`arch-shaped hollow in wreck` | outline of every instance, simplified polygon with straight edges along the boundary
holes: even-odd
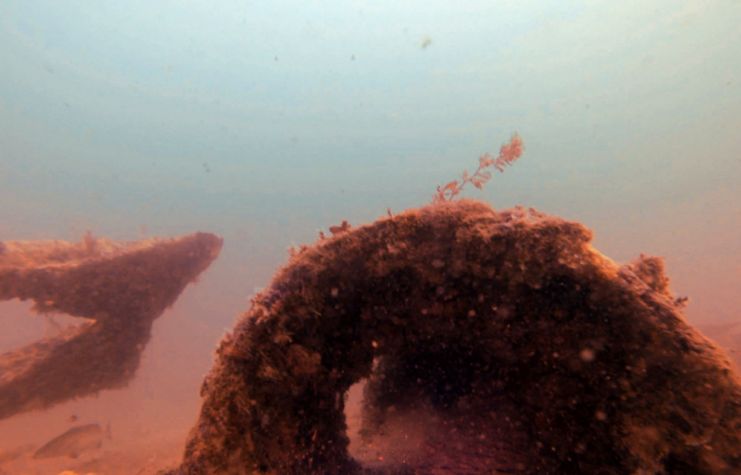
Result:
[[[723,474],[741,471],[741,385],[723,352],[683,320],[679,303],[671,297],[660,260],[643,257],[631,265],[619,266],[590,247],[592,235],[584,226],[520,208],[499,213],[481,202],[463,200],[410,210],[302,247],[278,273],[219,347],[217,363],[203,383],[201,416],[190,434],[182,464],[171,473],[190,475],[212,473],[321,474],[373,473],[348,456],[343,394],[355,383],[367,377],[365,423],[368,430],[381,423],[389,407],[402,408],[425,398],[440,410],[465,414],[485,428],[488,415],[504,397],[516,408],[520,418],[511,430],[525,436],[516,473],[603,474]],[[385,467],[374,473],[418,473],[401,467]],[[475,473],[468,464],[466,471],[448,465],[446,473]]]

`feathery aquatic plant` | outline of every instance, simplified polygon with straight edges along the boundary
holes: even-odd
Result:
[[[451,201],[455,196],[459,194],[466,183],[472,183],[477,189],[482,189],[484,184],[491,178],[492,173],[483,169],[492,166],[504,173],[505,167],[515,162],[522,154],[524,145],[518,134],[514,133],[511,138],[510,142],[502,145],[498,157],[494,158],[488,153],[483,154],[479,159],[480,165],[474,174],[470,175],[465,170],[461,176],[461,180],[455,180],[450,182],[444,186],[437,186],[437,192],[433,196],[433,202]]]

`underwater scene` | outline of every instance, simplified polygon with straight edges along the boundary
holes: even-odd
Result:
[[[575,474],[628,475],[741,474],[741,31],[741,4],[730,0],[575,1],[221,1],[130,0],[121,2],[10,0],[0,2],[0,475],[382,475]]]

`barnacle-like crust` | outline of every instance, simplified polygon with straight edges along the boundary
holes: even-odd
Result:
[[[465,200],[439,203],[353,228],[295,252],[218,348],[218,361],[203,383],[201,416],[190,434],[182,464],[171,472],[183,475],[210,474],[497,473],[494,464],[474,470],[480,460],[497,457],[509,473],[598,474],[728,474],[741,472],[741,385],[722,351],[686,323],[654,261],[621,267],[591,248],[592,233],[582,225],[521,208],[499,212],[482,203]],[[425,404],[441,414],[454,415],[460,426],[476,425],[485,443],[472,452],[459,443],[456,457],[442,466],[362,467],[348,455],[343,393],[353,384],[367,377],[363,429],[369,438],[393,412],[412,411]],[[518,419],[503,427],[488,417],[514,407]]]

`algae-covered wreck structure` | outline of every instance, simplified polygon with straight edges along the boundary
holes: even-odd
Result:
[[[390,473],[655,474],[729,474],[741,472],[741,381],[723,352],[686,322],[681,312],[684,301],[671,295],[661,259],[643,256],[629,265],[620,266],[591,247],[592,233],[582,225],[521,208],[498,212],[482,202],[443,200],[342,232],[296,250],[218,348],[216,364],[203,383],[201,416],[190,434],[182,464],[170,474],[321,474]],[[426,451],[401,463],[364,466],[349,456],[344,394],[360,380],[366,380],[363,431],[368,440],[381,432],[387,419],[424,407],[446,433],[426,446]]]

